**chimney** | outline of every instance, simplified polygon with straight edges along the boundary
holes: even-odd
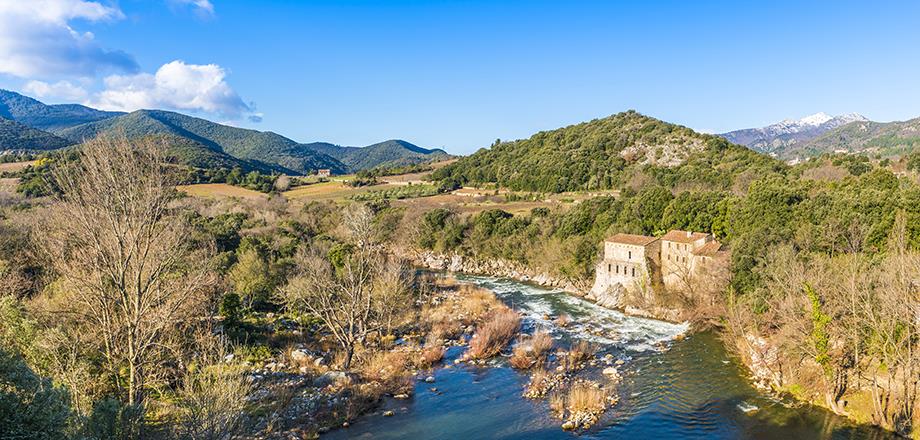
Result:
[[[690,231],[686,231],[687,237],[687,238],[691,238],[692,236],[692,232]]]

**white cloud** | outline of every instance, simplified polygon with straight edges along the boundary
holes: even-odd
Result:
[[[25,84],[24,91],[35,97],[42,98],[54,98],[69,101],[83,101],[88,97],[88,93],[86,89],[69,81],[64,80],[53,83],[49,83],[41,81],[33,80]]]
[[[201,65],[187,64],[179,59],[161,66],[155,74],[144,73],[133,75],[113,75],[104,79],[105,87],[90,104],[102,109],[127,111],[156,108],[207,112],[235,119],[243,117],[260,116],[252,112],[252,106],[245,103],[240,97],[225,81],[227,73],[221,66],[214,64]]]
[[[122,51],[105,49],[96,42],[92,33],[76,31],[70,23],[75,20],[94,22],[119,20],[125,17],[117,7],[103,5],[98,1],[75,0],[0,0],[0,72],[24,78],[50,78],[58,76],[92,76],[101,71],[115,71],[134,72],[139,69],[133,57]]]
[[[191,6],[196,14],[203,18],[212,18],[215,14],[215,10],[213,5],[210,0],[168,0],[172,5]]]

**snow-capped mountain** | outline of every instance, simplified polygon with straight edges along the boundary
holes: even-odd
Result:
[[[765,127],[737,130],[719,135],[732,142],[743,145],[760,152],[777,154],[781,155],[782,151],[799,143],[807,142],[835,128],[854,122],[864,122],[869,120],[858,113],[851,113],[835,116],[821,112],[795,120],[788,119]]]

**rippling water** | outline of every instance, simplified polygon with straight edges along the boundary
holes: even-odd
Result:
[[[753,389],[743,375],[743,370],[731,359],[713,334],[704,333],[674,340],[688,330],[686,325],[627,316],[562,293],[509,280],[474,276],[457,276],[462,281],[471,282],[493,291],[505,301],[527,315],[524,324],[529,331],[538,326],[550,330],[561,346],[579,339],[588,339],[600,348],[603,354],[609,353],[627,362],[621,369],[625,376],[619,388],[620,400],[593,429],[579,435],[585,438],[628,438],[651,439],[674,438],[722,439],[746,438],[769,439],[873,439],[894,438],[889,433],[870,427],[852,425],[844,419],[821,409],[807,406],[792,408]],[[388,401],[379,412],[361,418],[349,428],[335,431],[323,437],[334,438],[401,439],[469,439],[492,438],[537,440],[574,437],[559,428],[560,420],[550,417],[546,401],[533,401],[520,397],[529,377],[508,367],[502,359],[496,359],[490,367],[448,366],[435,372],[436,383],[418,383],[410,401]],[[567,314],[573,318],[573,324],[564,329],[557,328],[546,317]],[[447,352],[447,364],[460,355],[463,349],[456,347]],[[382,410],[395,411],[395,417],[382,417]]]

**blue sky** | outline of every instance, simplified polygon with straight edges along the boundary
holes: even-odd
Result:
[[[43,9],[23,10],[20,0],[0,0],[0,87],[21,91],[48,102],[82,102],[100,107],[130,110],[154,105],[261,130],[271,130],[300,141],[327,141],[347,145],[364,145],[394,137],[464,155],[497,139],[510,139],[630,109],[700,130],[716,132],[761,125],[823,111],[832,114],[858,112],[876,121],[901,120],[920,116],[920,2],[766,2],[758,6],[730,2],[646,1],[371,1],[87,0],[35,0]]]

